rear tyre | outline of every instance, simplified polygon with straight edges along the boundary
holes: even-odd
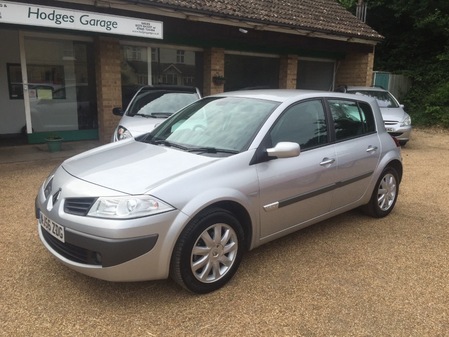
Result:
[[[385,168],[377,182],[371,198],[369,203],[363,207],[364,211],[371,216],[377,218],[381,218],[387,216],[393,209],[397,200],[398,195],[399,191],[399,183],[398,174],[396,170],[391,167]]]
[[[217,290],[227,283],[233,276],[237,270],[242,258],[244,246],[244,234],[241,226],[238,220],[229,212],[225,210],[215,208],[200,214],[190,222],[181,234],[175,246],[172,257],[170,270],[170,274],[173,280],[186,289],[195,293],[208,293]]]

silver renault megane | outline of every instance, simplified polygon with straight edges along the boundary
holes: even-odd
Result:
[[[163,279],[171,276],[178,284],[195,293],[211,292],[225,285],[236,272],[244,252],[305,227],[349,210],[360,207],[373,217],[386,217],[395,207],[403,171],[399,143],[387,133],[377,104],[372,98],[341,93],[288,90],[257,90],[218,94],[204,98],[176,113],[148,134],[99,147],[66,160],[49,175],[38,192],[36,200],[36,213],[40,238],[45,247],[61,262],[73,269],[96,278],[112,281],[133,281]]]

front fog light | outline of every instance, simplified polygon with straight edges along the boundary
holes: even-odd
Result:
[[[151,196],[145,195],[138,196],[114,197],[99,197],[88,213],[88,216],[96,217],[122,219],[135,218],[147,216],[173,210],[173,207]]]

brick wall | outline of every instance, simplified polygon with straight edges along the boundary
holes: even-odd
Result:
[[[224,49],[220,48],[212,48],[204,51],[204,75],[203,92],[203,96],[213,95],[224,91],[224,84],[215,84],[213,81],[213,77],[217,75],[224,76]]]
[[[98,37],[95,42],[96,85],[97,89],[97,102],[99,130],[99,139],[102,143],[106,143],[110,142],[112,134],[120,119],[120,117],[112,114],[112,108],[122,106],[121,89],[121,77],[120,54],[120,47],[118,39]]]
[[[296,55],[287,55],[281,57],[280,60],[279,83],[279,88],[284,89],[296,89],[297,76],[298,56]]]
[[[346,55],[345,59],[339,61],[337,71],[335,83],[337,85],[335,86],[344,85],[372,86],[373,69],[374,59],[374,46],[372,53],[351,52]]]

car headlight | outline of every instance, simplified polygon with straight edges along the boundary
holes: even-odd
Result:
[[[411,124],[411,118],[408,114],[403,121],[402,121],[400,126],[410,126]]]
[[[174,209],[173,207],[154,197],[147,195],[139,195],[137,196],[111,197],[99,197],[89,211],[88,216],[105,218],[124,219],[143,217],[169,211]]]
[[[128,130],[124,127],[123,126],[119,126],[117,129],[116,136],[117,140],[121,140],[129,138],[132,138],[132,135],[129,130]]]

